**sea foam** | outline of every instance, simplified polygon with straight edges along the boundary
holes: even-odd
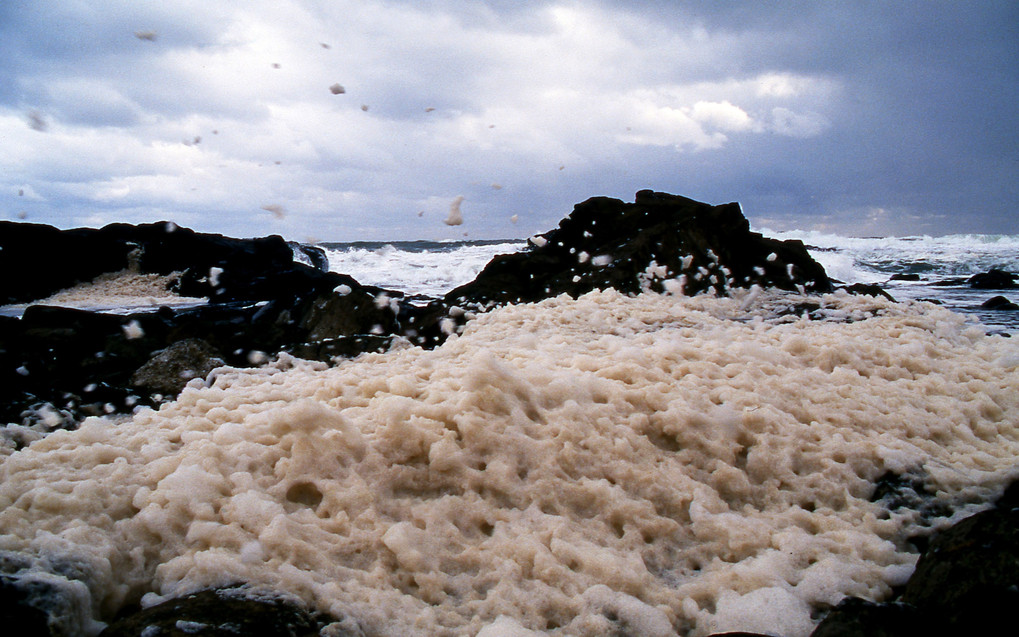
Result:
[[[813,628],[811,613],[851,595],[880,600],[908,578],[918,555],[906,538],[931,524],[916,512],[870,501],[876,479],[889,472],[921,475],[941,503],[965,510],[996,495],[1012,476],[1019,447],[1019,344],[984,332],[938,306],[836,294],[814,299],[758,290],[752,298],[685,297],[647,293],[631,298],[610,290],[496,309],[469,322],[465,331],[430,352],[407,345],[327,366],[281,355],[273,364],[254,370],[219,369],[204,382],[194,379],[177,400],[122,421],[91,417],[76,431],[57,431],[19,451],[6,447],[0,470],[0,549],[32,555],[38,564],[66,575],[78,596],[87,587],[85,633],[134,600],[149,604],[193,590],[242,582],[284,593],[354,621],[369,635],[693,634],[747,629],[801,637]],[[796,304],[822,301],[810,320],[799,315]]]

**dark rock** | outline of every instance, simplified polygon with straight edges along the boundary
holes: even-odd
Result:
[[[856,598],[846,598],[824,618],[811,634],[811,637],[912,637],[916,635],[927,634],[930,627],[926,626],[925,617],[913,606],[901,603],[876,603]]]
[[[202,339],[189,338],[173,343],[164,349],[157,351],[153,357],[135,371],[130,380],[131,385],[154,392],[172,395],[178,394],[190,380],[196,378],[204,378],[214,369],[225,364],[219,351]]]
[[[18,303],[46,297],[57,291],[94,278],[106,272],[114,272],[127,268],[129,264],[128,256],[136,247],[110,237],[93,234],[97,231],[87,229],[63,231],[44,225],[0,221],[0,271],[6,274],[0,278],[0,304]],[[19,276],[7,276],[13,272],[17,272]]]
[[[847,599],[829,613],[813,633],[812,637],[866,636],[875,635],[943,635],[993,633],[1008,625],[1019,597],[1019,480],[1008,487],[993,508],[964,519],[930,539],[900,597],[881,604],[857,599]],[[887,474],[878,481],[872,501],[883,501],[892,509],[903,506],[924,511],[927,490],[920,475],[912,474]],[[935,511],[928,508],[927,515],[948,515],[948,510]]]
[[[33,301],[78,283],[90,281],[102,274],[131,268],[141,272],[162,274],[181,273],[179,292],[186,296],[208,297],[214,302],[274,298],[286,289],[280,279],[299,267],[322,273],[321,264],[329,265],[322,250],[307,246],[293,248],[279,236],[250,239],[236,239],[213,234],[203,234],[166,222],[138,225],[114,224],[98,229],[85,228],[62,231],[52,227],[34,224],[0,222],[0,272],[19,272],[19,277],[4,277],[0,282],[0,304]],[[310,265],[295,262],[295,253],[299,253]]]
[[[877,297],[882,297],[894,302],[895,300],[893,297],[877,284],[871,284],[857,283],[842,288],[854,295],[867,295]]]
[[[246,595],[242,588],[201,591],[144,609],[113,622],[101,633],[101,637],[235,637],[242,635],[249,637],[317,637],[324,626],[336,622],[334,618],[315,613],[288,601]],[[332,633],[352,637],[364,635],[353,621],[347,620],[348,630]]]
[[[935,286],[941,287],[958,286],[966,285],[970,279],[964,278],[957,278],[952,278],[931,282],[930,285]]]
[[[902,601],[913,604],[947,630],[964,632],[1008,624],[1019,601],[1019,509],[1004,498],[1005,505],[968,517],[935,536],[919,561],[904,591]]]
[[[287,351],[298,358],[324,362],[329,362],[337,358],[350,358],[366,352],[373,352],[380,353],[386,351],[392,346],[394,339],[393,335],[368,335],[345,336],[306,343],[300,343],[289,347]]]
[[[997,269],[992,269],[987,272],[974,275],[968,279],[969,286],[976,289],[1010,289],[1016,287],[1015,279],[1016,275]]]
[[[51,633],[49,620],[50,614],[44,609],[33,603],[32,592],[19,587],[14,579],[7,575],[0,575],[0,621],[6,630],[13,630],[15,634],[26,637],[50,637]]]
[[[102,626],[92,618],[91,597],[88,586],[82,578],[85,574],[75,571],[74,567],[54,570],[41,568],[38,559],[0,551],[0,613],[4,634],[35,637],[76,637],[80,635],[92,634]]]
[[[890,278],[891,281],[920,281],[920,275],[916,273],[895,273]]]
[[[809,256],[802,242],[773,240],[751,232],[738,204],[710,205],[673,195],[645,190],[637,193],[633,204],[599,196],[578,204],[556,229],[541,235],[529,251],[494,258],[474,281],[451,291],[444,297],[447,303],[480,305],[535,301],[565,293],[575,297],[595,289],[614,288],[625,293],[637,293],[645,289],[662,292],[669,280],[682,281],[684,294],[693,295],[711,290],[724,296],[729,288],[759,286],[811,292],[829,292],[832,286],[822,267]]]
[[[981,308],[991,310],[999,310],[1010,311],[1019,310],[1019,305],[1016,304],[1010,301],[1004,296],[995,296],[981,304]]]

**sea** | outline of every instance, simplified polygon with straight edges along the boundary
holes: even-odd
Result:
[[[898,301],[838,292],[808,299],[791,292],[737,289],[727,298],[647,292],[633,297],[610,290],[492,309],[431,351],[397,341],[391,350],[325,364],[278,354],[259,368],[219,368],[158,408],[87,419],[76,429],[49,431],[12,422],[0,428],[0,571],[28,586],[39,603],[62,608],[52,630],[67,635],[97,635],[124,607],[153,605],[200,589],[244,585],[246,594],[285,596],[335,617],[322,635],[490,637],[622,635],[699,637],[730,630],[807,637],[828,610],[848,596],[884,601],[909,579],[924,537],[989,505],[1019,473],[1019,342],[1014,312],[984,312],[978,306],[991,295],[1017,293],[937,287],[936,282],[996,268],[1019,272],[1019,236],[860,238],[764,231],[771,236],[803,239],[831,276],[846,283],[881,283]],[[524,249],[524,241],[322,243],[333,269],[365,283],[433,298],[474,277],[493,255]],[[879,498],[874,485],[882,480],[910,491]],[[141,299],[162,284],[138,280]],[[61,304],[88,297],[95,289],[62,296]],[[896,274],[919,274],[919,281],[889,281]]]
[[[1002,295],[1019,304],[1019,292],[975,290],[966,285],[937,285],[942,282],[964,278],[993,269],[1019,274],[1019,235],[965,235],[856,238],[810,231],[774,231],[763,228],[762,235],[779,239],[798,239],[805,243],[811,256],[823,266],[831,278],[845,284],[879,284],[897,300],[931,300],[983,323],[994,331],[1013,334],[1019,331],[1019,311],[984,310],[981,305],[991,297]],[[359,282],[422,296],[437,297],[474,279],[493,256],[527,249],[527,240],[423,241],[322,243],[333,271],[351,275]],[[892,279],[893,275],[917,275],[916,281]]]

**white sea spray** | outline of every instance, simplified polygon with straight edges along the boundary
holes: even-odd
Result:
[[[72,561],[88,565],[87,587],[96,618],[109,618],[125,603],[147,593],[146,604],[199,588],[245,582],[290,594],[357,622],[369,634],[500,634],[599,634],[617,630],[649,635],[704,634],[717,630],[771,630],[793,637],[810,632],[810,610],[850,594],[878,600],[904,581],[917,558],[903,538],[919,529],[915,511],[889,511],[869,500],[875,479],[887,471],[923,470],[944,504],[973,502],[993,496],[1011,476],[1019,445],[1019,376],[1014,365],[1019,347],[933,305],[836,294],[823,297],[812,321],[779,311],[812,299],[760,290],[724,298],[645,294],[629,298],[610,290],[493,310],[470,321],[461,335],[430,351],[411,347],[359,357],[331,368],[281,355],[259,370],[218,370],[206,388],[193,382],[176,401],[121,422],[92,417],[76,431],[57,431],[19,451],[6,448],[0,469],[0,550],[28,552],[43,562]]]

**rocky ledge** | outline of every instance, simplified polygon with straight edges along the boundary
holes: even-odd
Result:
[[[752,232],[737,203],[712,206],[678,196],[645,190],[637,193],[633,204],[599,196],[580,203],[555,229],[531,239],[528,251],[494,258],[476,279],[438,299],[408,298],[400,292],[362,285],[350,277],[330,271],[322,249],[289,243],[277,236],[245,240],[200,233],[166,222],[134,226],[117,224],[98,229],[59,230],[42,225],[0,222],[0,271],[19,274],[0,279],[0,304],[30,304],[20,318],[0,316],[0,421],[31,427],[21,444],[29,442],[34,430],[72,426],[86,416],[128,412],[175,396],[191,379],[203,379],[215,366],[254,366],[282,350],[301,358],[324,361],[387,348],[398,338],[425,347],[438,345],[478,311],[498,304],[535,301],[565,293],[576,296],[595,289],[614,288],[631,294],[646,290],[727,295],[729,288],[757,286],[816,292],[832,290],[829,279],[799,241],[777,241]],[[209,299],[200,306],[121,315],[31,303],[63,289],[116,273],[166,276],[178,295]]]

